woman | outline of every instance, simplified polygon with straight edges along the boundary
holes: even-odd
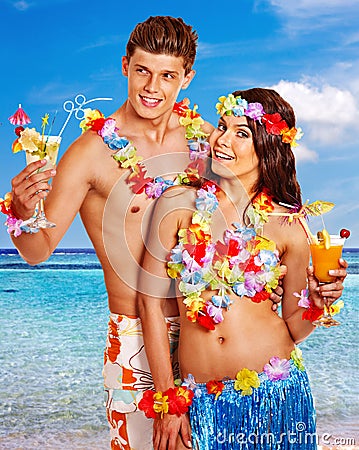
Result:
[[[297,295],[306,289],[306,268],[309,262],[309,251],[306,234],[299,220],[283,220],[288,213],[287,204],[298,210],[302,204],[299,184],[296,179],[295,162],[291,147],[298,132],[295,128],[295,117],[291,106],[272,90],[256,88],[221,97],[217,109],[221,116],[217,129],[211,134],[212,170],[219,180],[219,186],[207,182],[198,190],[183,187],[170,189],[158,201],[143,263],[149,277],[141,279],[139,300],[146,350],[156,391],[146,392],[139,406],[154,419],[154,449],[173,449],[179,433],[185,443],[189,439],[188,420],[184,413],[189,405],[193,447],[200,449],[249,448],[273,449],[315,448],[315,414],[307,375],[295,344],[305,339],[314,329],[311,320],[302,320],[303,308],[299,307]],[[184,388],[175,388],[170,361],[166,327],[162,311],[163,304],[170,295],[170,282],[165,273],[179,280],[176,290],[181,320],[179,359]],[[288,267],[283,283],[282,318],[273,312],[268,296],[277,285],[279,276],[279,261]],[[323,299],[315,288],[315,280],[310,276],[312,288],[310,298],[312,312],[323,308]]]

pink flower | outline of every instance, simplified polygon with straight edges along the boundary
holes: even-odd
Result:
[[[207,310],[207,314],[212,318],[214,323],[217,324],[223,321],[224,320],[223,316],[222,309],[220,306],[218,307],[215,306],[209,302],[206,303]]]
[[[302,291],[301,289],[301,294],[299,294],[296,292],[292,294],[298,298],[299,298],[298,305],[299,307],[308,308],[310,307],[311,303],[308,297],[308,293],[309,293],[308,289],[303,289]]]
[[[8,228],[8,230],[7,230],[9,234],[14,233],[14,236],[17,237],[22,234],[21,226],[23,221],[21,219],[17,219],[14,217],[9,216],[5,223],[5,224]]]
[[[109,118],[105,120],[103,126],[98,132],[99,135],[104,138],[106,136],[111,136],[116,130],[116,122],[114,119],[110,118]]]
[[[267,376],[269,380],[274,381],[287,379],[289,377],[290,369],[290,362],[286,359],[281,359],[275,356],[270,359],[270,363],[264,366],[264,371]]]

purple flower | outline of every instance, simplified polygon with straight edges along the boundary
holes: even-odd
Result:
[[[148,183],[147,184],[145,189],[146,195],[150,198],[159,198],[162,194],[162,183],[150,182]]]
[[[210,317],[212,317],[214,323],[217,324],[223,321],[224,320],[223,316],[223,312],[221,307],[220,306],[216,306],[213,304],[209,302],[206,302],[207,312]]]
[[[257,292],[261,292],[263,289],[263,283],[260,279],[258,274],[253,271],[249,271],[244,273],[245,279],[244,286],[248,296],[253,297],[256,293]]]
[[[290,369],[290,362],[286,359],[281,359],[275,356],[271,358],[269,364],[264,365],[264,371],[267,376],[269,380],[274,381],[287,379],[289,377]]]
[[[162,194],[168,187],[173,186],[173,181],[171,180],[165,180],[161,177],[156,177],[153,182],[150,182],[146,184],[145,192],[149,198],[159,198]]]
[[[254,120],[259,120],[265,113],[263,109],[263,107],[261,103],[256,102],[254,103],[249,103],[247,108],[245,112],[245,115],[253,119]]]

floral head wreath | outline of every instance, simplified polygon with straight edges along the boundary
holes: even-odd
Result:
[[[271,114],[267,114],[264,110],[262,104],[258,102],[253,103],[249,103],[244,99],[239,96],[234,97],[234,94],[229,94],[227,97],[223,96],[219,97],[219,103],[216,104],[217,113],[222,116],[224,115],[245,116],[249,117],[254,120],[256,120],[260,123],[265,125],[266,131],[270,134],[282,136],[282,142],[288,143],[293,147],[297,146],[296,140],[299,140],[303,135],[302,128],[289,128],[286,122],[279,113]]]

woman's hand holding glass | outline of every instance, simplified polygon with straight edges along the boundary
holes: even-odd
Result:
[[[313,266],[308,267],[307,271],[309,296],[312,302],[319,308],[328,311],[330,307],[337,299],[341,297],[344,288],[343,283],[347,275],[347,270],[348,264],[344,259],[340,258],[339,261],[339,269],[334,269],[329,271],[329,274],[333,277],[333,281],[326,283],[320,283],[314,274],[314,270]],[[327,322],[325,320],[321,322],[321,325],[328,327],[332,326],[329,318]]]

